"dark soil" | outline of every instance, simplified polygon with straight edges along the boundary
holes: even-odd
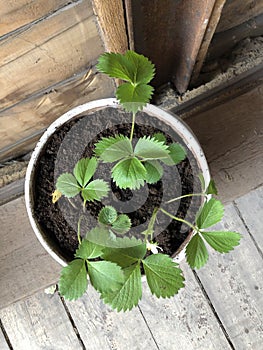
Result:
[[[83,211],[83,201],[79,195],[69,200],[63,197],[55,204],[52,204],[51,195],[55,188],[55,184],[59,175],[64,172],[72,172],[77,161],[83,157],[89,157],[93,155],[94,145],[101,137],[122,134],[129,136],[131,124],[126,121],[131,117],[118,108],[100,109],[86,116],[81,115],[59,128],[48,141],[35,168],[34,197],[35,218],[49,243],[57,250],[59,255],[68,261],[72,260],[78,244],[77,235],[77,228],[79,216],[85,217],[81,222],[81,236],[96,225],[96,220],[99,210],[106,205],[112,205],[121,213],[126,213],[131,218],[132,228],[127,236],[142,237],[141,233],[146,229],[154,208],[160,206],[172,214],[193,222],[201,201],[199,197],[188,198],[169,204],[164,204],[167,200],[181,195],[200,191],[200,185],[196,177],[200,172],[196,161],[189,150],[185,160],[176,166],[164,166],[164,176],[159,182],[153,185],[145,185],[138,190],[120,190],[110,178],[111,164],[100,163],[94,178],[101,178],[109,182],[112,190],[108,197],[99,202],[87,202],[85,215]],[[158,213],[155,229],[155,239],[166,254],[173,256],[189,234],[189,227],[169,218],[162,213]],[[177,141],[187,148],[182,140],[169,125],[163,124],[159,120],[144,113],[137,114],[134,136],[134,144],[139,137],[153,134],[160,131],[166,134],[168,142]]]

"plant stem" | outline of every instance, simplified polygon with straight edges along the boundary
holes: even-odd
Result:
[[[154,229],[153,229],[156,218],[159,208],[157,207],[155,207],[153,211],[153,213],[151,217],[146,231],[144,231],[145,235],[145,243],[148,239],[148,235],[150,234],[151,235],[151,239],[150,239],[152,242],[153,238]]]
[[[175,216],[171,214],[165,210],[161,208],[159,209],[166,215],[175,220],[183,223],[187,225],[193,229],[193,230],[198,231],[198,229],[193,225],[189,222],[185,220]]]
[[[81,221],[83,217],[84,216],[80,216],[79,220],[78,221],[78,226],[77,235],[79,244],[81,244],[80,228]]]
[[[132,141],[133,137],[134,130],[135,120],[136,113],[133,113],[132,118],[132,123],[130,137],[130,141]]]
[[[203,193],[195,193],[191,194],[188,194],[177,197],[165,202],[165,204],[169,204],[177,200],[189,197],[198,196],[207,196],[207,194]]]

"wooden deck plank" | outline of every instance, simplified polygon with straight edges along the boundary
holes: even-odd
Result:
[[[208,161],[212,175],[217,185],[220,197],[227,203],[238,197],[247,193],[258,186],[263,184],[263,144],[262,140],[263,126],[263,111],[262,107],[263,99],[263,84],[235,98],[201,113],[200,114],[191,116],[185,120],[195,133],[203,149]],[[248,103],[248,101],[253,101],[253,103]]]
[[[186,279],[186,287],[180,291],[177,296],[169,299],[158,299],[152,296],[145,282],[143,292],[143,298],[139,305],[147,323],[150,328],[159,348],[163,350],[178,349],[192,350],[193,349],[197,350],[210,349],[208,350],[222,349],[226,350],[231,348],[220,327],[219,324],[192,273],[192,272],[185,261],[180,264]]]
[[[46,295],[43,291],[25,300],[17,302],[10,307],[1,310],[0,313],[1,320],[14,350],[48,350],[46,349],[81,350],[83,348],[75,332],[58,295]]]
[[[235,202],[241,214],[243,219],[260,250],[263,251],[263,238],[262,231],[263,223],[262,225],[263,213],[263,187],[260,187],[240,198],[238,198]]]
[[[40,244],[34,234],[29,222],[27,215],[23,197],[19,198],[0,207],[0,225],[1,229],[0,234],[0,284],[3,288],[0,288],[0,308],[8,305],[46,287],[48,285],[57,281],[59,275],[60,267],[48,254]]]
[[[3,350],[10,350],[10,348],[7,343],[5,339],[4,335],[1,329],[0,330],[0,349]]]
[[[224,223],[217,226],[219,229],[239,231],[243,235],[241,245],[229,254],[223,255],[212,252],[210,254],[210,258],[207,265],[197,273],[213,305],[233,344],[235,349],[246,349],[261,350],[263,342],[263,279],[262,258],[258,252],[250,236],[246,230],[233,205],[230,204],[226,207]],[[253,214],[258,216],[258,213]]]
[[[138,308],[133,309],[131,312],[125,312],[117,313],[104,304],[100,299],[98,294],[91,286],[88,290],[84,297],[74,302],[67,302],[67,306],[78,330],[81,338],[87,349],[92,350],[103,350],[114,349],[118,350],[135,349],[158,349],[146,324]]]

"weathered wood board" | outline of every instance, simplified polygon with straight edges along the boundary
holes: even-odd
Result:
[[[230,350],[231,348],[222,330],[198,284],[195,279],[191,270],[186,262],[179,264],[183,271],[186,281],[186,287],[180,291],[175,297],[168,299],[157,299],[151,295],[148,287],[145,282],[143,288],[143,298],[139,305],[145,319],[155,339],[159,349],[165,350],[176,349],[199,350],[208,349],[212,350],[219,349]]]
[[[27,98],[33,94],[57,83],[67,79],[87,69],[95,63],[100,53],[104,51],[103,44],[99,36],[92,7],[90,1],[86,0],[64,8],[46,19],[37,23],[29,29],[0,41],[0,79],[1,83],[0,100],[0,110],[7,108],[20,101]]]
[[[0,207],[0,225],[1,229],[0,236],[0,308],[5,306],[11,303],[37,291],[58,280],[60,265],[53,260],[39,243],[29,223],[24,202],[24,197],[19,198]]]
[[[235,349],[246,349],[261,350],[263,341],[263,280],[262,257],[259,253],[236,211],[233,205],[226,206],[224,223],[216,226],[217,230],[218,229],[239,231],[242,235],[241,245],[232,252],[225,255],[210,251],[210,257],[207,265],[199,271],[197,273],[205,290],[227,333]],[[253,216],[262,216],[258,213],[254,212]],[[262,228],[262,224],[258,229]]]
[[[1,15],[0,24],[0,37],[13,31],[18,29],[23,26],[27,25],[41,18],[53,13],[62,7],[68,4],[68,0],[34,0],[33,2],[30,0],[10,0],[8,1],[2,1],[0,5],[0,11]]]
[[[46,349],[84,350],[75,332],[58,295],[50,296],[41,292],[25,300],[13,304],[11,309],[7,308],[0,311],[0,318],[14,350],[48,350]]]
[[[263,86],[261,85],[248,92],[208,110],[185,119],[186,123],[190,126],[196,135],[203,149],[208,160],[212,176],[215,180],[219,190],[219,194],[222,199],[229,201],[250,191],[263,183],[263,144],[262,140],[263,126]]]
[[[74,302],[67,302],[67,306],[71,315],[73,318],[81,338],[87,349],[92,350],[102,349],[100,350],[113,349],[123,350],[126,349],[158,349],[145,321],[138,308],[133,309],[131,312],[117,313],[102,303],[97,292],[92,287],[88,287],[88,290],[84,297]]]
[[[261,252],[263,252],[263,236],[262,232],[263,226],[263,188],[260,187],[240,198],[236,199],[235,204],[236,204],[249,231],[253,237],[255,243]]]
[[[72,108],[92,100],[109,97],[113,95],[114,85],[113,81],[109,79],[103,74],[97,74],[94,68],[91,68],[81,74],[66,81],[55,85],[46,91],[36,95],[1,112],[0,113],[0,161],[25,153],[28,150],[32,149],[37,139],[39,139],[45,128],[57,118]]]

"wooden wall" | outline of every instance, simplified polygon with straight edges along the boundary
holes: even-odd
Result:
[[[114,95],[114,82],[98,73],[94,69],[98,56],[105,51],[123,52],[129,47],[150,57],[157,66],[157,74],[154,83],[156,87],[171,81],[180,93],[184,93],[189,86],[196,86],[201,68],[206,59],[215,59],[233,47],[239,40],[251,35],[255,36],[262,34],[263,12],[263,0],[153,0],[149,1],[137,0],[11,0],[0,3],[0,163],[23,154],[32,149],[36,141],[51,122],[70,108],[93,99],[108,97]]]
[[[93,99],[108,97],[113,95],[114,87],[112,81],[97,73],[94,68],[98,57],[105,50],[91,2],[90,0],[69,1],[65,0],[38,0],[34,1],[26,0],[14,0],[0,3],[0,81],[1,85],[0,94],[0,161],[17,156],[26,151],[30,150],[45,128],[56,118],[73,107]]]

